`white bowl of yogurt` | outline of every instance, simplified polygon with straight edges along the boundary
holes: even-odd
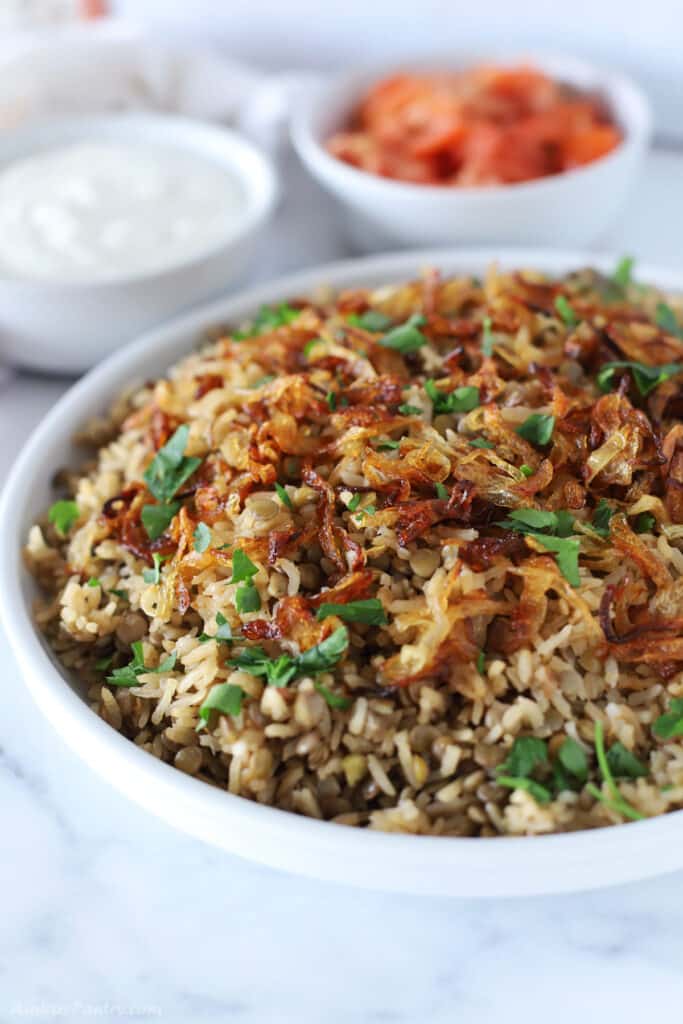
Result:
[[[251,143],[223,128],[167,115],[126,114],[47,120],[0,137],[0,356],[13,364],[59,373],[80,373],[141,332],[199,302],[228,290],[245,278],[260,232],[274,209],[278,185],[271,164]]]

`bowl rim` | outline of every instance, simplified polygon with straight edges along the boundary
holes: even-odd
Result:
[[[617,258],[576,251],[504,247],[500,249],[433,249],[336,262],[292,274],[218,301],[173,320],[111,355],[68,390],[32,432],[12,467],[0,500],[0,586],[3,592],[2,617],[6,635],[34,700],[74,751],[121,792],[180,829],[239,855],[296,873],[373,888],[472,897],[494,897],[586,889],[675,870],[683,861],[674,851],[679,848],[683,810],[615,827],[530,837],[504,837],[504,841],[464,837],[415,836],[342,827],[253,802],[186,775],[145,752],[98,717],[67,682],[33,623],[28,592],[30,579],[21,554],[28,527],[36,518],[30,507],[34,481],[64,455],[75,429],[145,370],[146,362],[154,360],[160,374],[192,347],[195,337],[211,323],[241,319],[263,304],[310,292],[323,283],[341,289],[365,281],[373,285],[415,275],[425,265],[441,266],[446,273],[479,273],[495,259],[503,267],[531,266],[553,274],[589,264],[605,271],[614,266]],[[663,288],[683,291],[683,274],[648,266],[641,269],[642,277]],[[511,880],[511,865],[523,871]]]
[[[121,272],[93,278],[81,277],[54,279],[9,273],[0,267],[0,284],[30,290],[74,292],[79,291],[98,292],[161,280],[174,274],[186,272],[231,249],[258,230],[272,215],[281,191],[278,174],[272,161],[257,145],[240,133],[223,125],[171,113],[121,111],[112,113],[50,116],[39,117],[0,136],[0,173],[13,163],[64,144],[94,141],[135,141],[144,131],[146,139],[170,150],[189,153],[230,173],[244,192],[245,207],[218,240],[202,247],[192,254],[167,266],[132,274]]]
[[[424,199],[479,202],[541,196],[619,162],[629,150],[646,148],[652,135],[652,114],[648,98],[633,79],[604,65],[595,64],[573,56],[540,51],[507,52],[494,48],[490,50],[446,57],[436,54],[430,58],[365,64],[320,82],[309,90],[301,92],[294,102],[290,119],[290,132],[293,144],[302,160],[310,168],[312,164],[327,180],[333,179],[351,189],[365,188],[398,200],[416,201],[420,196]],[[588,77],[606,98],[616,120],[623,132],[623,138],[612,151],[587,164],[544,177],[520,182],[487,186],[454,186],[411,183],[374,174],[356,167],[332,155],[313,130],[313,122],[323,104],[337,101],[346,94],[347,114],[353,104],[353,96],[360,90],[390,73],[465,68],[482,62],[510,65],[528,63],[572,84],[572,79]]]

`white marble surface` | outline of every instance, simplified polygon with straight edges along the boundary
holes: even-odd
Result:
[[[486,1022],[572,1024],[603,1019],[629,1024],[659,1011],[678,1021],[683,1000],[683,874],[590,894],[513,902],[477,903],[387,895],[297,879],[240,861],[171,830],[106,786],[80,763],[31,703],[1,632],[0,659],[4,697],[0,728],[0,805],[3,825],[0,855],[0,1020],[75,1021],[101,1019],[307,1024]],[[663,263],[678,261],[683,208],[682,157],[662,153],[651,158],[643,181],[621,223],[601,246]],[[264,246],[260,277],[345,254],[332,210],[289,164],[289,195]],[[67,382],[0,372],[0,480],[31,426],[65,389]]]

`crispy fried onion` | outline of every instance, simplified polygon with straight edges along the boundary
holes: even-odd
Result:
[[[454,689],[473,700],[482,697],[485,691],[483,680],[472,668],[466,669],[463,663],[473,663],[478,653],[478,647],[472,636],[472,621],[481,618],[487,620],[494,616],[508,613],[510,609],[505,601],[493,598],[481,589],[462,594],[459,579],[461,566],[458,562],[448,575],[442,568],[437,571],[424,588],[424,601],[393,602],[394,617],[392,630],[399,638],[406,633],[411,636],[410,642],[404,642],[399,652],[381,664],[379,671],[379,683],[402,688],[428,676],[447,678]]]
[[[358,570],[365,565],[365,555],[360,545],[351,538],[344,528],[334,523],[336,500],[334,489],[310,466],[305,466],[302,470],[302,477],[305,483],[318,492],[319,496],[317,511],[317,519],[319,528],[318,540],[325,555],[334,565],[337,571],[337,576],[343,576],[349,570]]]
[[[609,652],[621,661],[652,664],[667,669],[671,663],[683,661],[683,616],[679,615],[666,619],[657,614],[645,614],[643,605],[639,606],[640,611],[638,623],[618,633],[611,617],[612,607],[619,597],[620,585],[612,584],[606,587],[600,606],[599,618],[601,627],[608,644]]]

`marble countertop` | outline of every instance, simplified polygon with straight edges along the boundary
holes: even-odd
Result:
[[[0,631],[0,661],[5,698],[0,728],[0,805],[4,824],[0,846],[0,1020],[79,1021],[93,1018],[258,1024],[313,1024],[485,1022],[576,1024],[576,1020],[634,1022],[660,1009],[670,1012],[683,1000],[683,873],[644,883],[579,895],[487,903],[389,895],[294,878],[239,860],[178,833],[129,802],[85,768],[33,706]],[[662,152],[651,155],[642,182],[621,222],[597,248],[636,253],[642,260],[673,264],[680,260],[678,226],[683,220],[682,156]],[[288,194],[263,248],[258,278],[346,255],[332,207],[287,158]],[[0,481],[25,436],[70,382],[0,371]]]

